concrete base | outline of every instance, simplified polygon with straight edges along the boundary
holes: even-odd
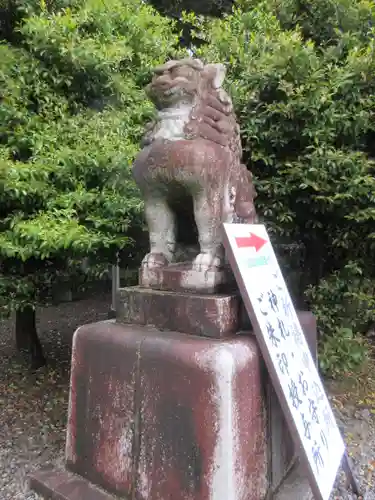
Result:
[[[115,497],[96,487],[83,478],[66,470],[62,471],[47,470],[43,471],[38,471],[30,476],[30,488],[36,491],[45,498],[53,500],[115,500],[119,497]],[[277,491],[273,492],[271,491],[266,495],[267,500],[315,500],[305,473],[298,461],[288,476]]]
[[[177,331],[186,334],[199,335],[214,338],[221,338],[233,336],[240,328],[239,314],[240,298],[237,294],[227,295],[204,295],[168,292],[136,287],[120,288],[117,298],[116,308],[117,320],[120,323],[155,327],[161,330]]]
[[[231,337],[241,330],[253,330],[241,298],[237,293],[208,295],[182,292],[170,292],[137,287],[119,288],[116,300],[116,318],[118,323],[155,327],[161,330],[177,331],[182,333],[220,339]],[[314,356],[316,355],[316,322],[314,317],[310,312],[300,311],[298,317]]]
[[[314,496],[310,487],[306,472],[300,464],[298,459],[295,464],[291,469],[290,472],[277,490],[271,496],[272,500],[314,500]]]
[[[119,325],[107,321],[81,327],[74,335],[69,418],[68,423],[66,456],[68,469],[109,493],[125,499],[156,500],[162,499],[185,500],[258,500],[264,497],[268,486],[267,471],[267,431],[262,382],[262,364],[255,339],[247,335],[222,341],[142,327]]]
[[[40,471],[31,476],[31,487],[46,498],[61,500],[109,500],[115,498],[146,500],[172,499],[179,500],[261,500],[269,499],[309,500],[301,491],[309,491],[304,472],[294,471],[274,496],[271,492],[290,465],[293,448],[282,417],[274,408],[279,403],[273,398],[266,416],[266,386],[262,361],[255,339],[249,332],[224,340],[210,339],[173,332],[161,332],[155,328],[126,325],[107,321],[79,328],[74,335],[66,458],[67,471]],[[312,347],[315,323],[312,314],[302,313],[300,319]]]
[[[62,471],[47,470],[36,472],[30,476],[30,488],[36,491],[45,498],[53,500],[114,500],[119,499],[94,486],[86,479],[66,470]],[[279,489],[272,494],[271,490],[267,496],[267,500],[314,500],[314,496],[312,492],[308,481],[306,475],[298,463],[292,470]]]
[[[40,470],[30,476],[30,488],[36,491],[45,498],[56,500],[115,500],[115,497],[96,487],[84,478],[72,473],[67,470],[59,471],[55,471],[51,470]]]

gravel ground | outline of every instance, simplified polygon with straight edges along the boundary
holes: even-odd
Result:
[[[56,467],[62,467],[64,462],[65,429],[68,399],[70,360],[72,336],[76,328],[85,323],[106,319],[111,299],[110,294],[97,295],[94,299],[84,300],[77,302],[66,303],[39,311],[38,318],[38,329],[48,361],[48,367],[43,368],[33,375],[28,372],[27,367],[14,348],[13,333],[13,326],[11,321],[0,323],[0,500],[33,500],[39,497],[28,490],[28,473],[44,465],[52,464]]]
[[[350,459],[352,463],[354,474],[359,484],[363,497],[358,497],[364,500],[375,500],[375,379],[372,378],[375,373],[373,362],[367,372],[358,380],[354,381],[348,380],[340,384],[327,383],[327,388],[336,417],[337,422],[343,433]],[[341,472],[335,489],[332,495],[332,499],[354,500],[359,498],[346,487],[345,475]]]
[[[96,321],[106,319],[110,301],[110,294],[96,295],[96,298],[64,304],[39,311],[39,321],[38,330],[49,362],[48,366],[31,375],[13,347],[12,322],[0,322],[0,500],[35,500],[39,498],[35,493],[29,491],[27,477],[30,472],[42,466],[51,464],[55,467],[63,467],[64,461],[65,429],[68,400],[70,353],[72,334],[79,325]],[[328,388],[338,421],[344,432],[349,453],[353,461],[355,473],[365,493],[364,500],[375,500],[375,379],[373,382],[370,370],[365,377],[365,383],[358,383],[354,389],[329,383]],[[349,500],[358,499],[346,487],[342,473],[331,499]]]

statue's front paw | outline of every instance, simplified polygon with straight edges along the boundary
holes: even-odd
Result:
[[[213,269],[222,267],[223,263],[221,258],[213,254],[209,253],[199,253],[193,262],[193,268],[197,271],[206,271],[210,269]]]
[[[142,261],[142,266],[144,266],[148,268],[158,268],[166,266],[169,264],[169,261],[165,255],[161,253],[153,253],[151,252],[146,255]]]

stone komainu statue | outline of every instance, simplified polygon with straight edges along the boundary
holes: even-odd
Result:
[[[154,71],[154,76],[147,90],[158,111],[156,120],[148,125],[143,142],[143,148],[135,160],[133,171],[135,179],[144,197],[146,218],[150,236],[150,251],[143,260],[143,265],[150,268],[164,266],[174,261],[178,230],[193,232],[194,220],[200,249],[193,262],[193,268],[199,271],[218,268],[224,266],[224,251],[222,245],[221,223],[226,222],[237,222],[256,223],[256,215],[254,204],[255,193],[251,174],[241,162],[242,152],[239,127],[236,122],[231,99],[221,86],[225,77],[225,67],[220,64],[204,64],[198,59],[171,60]]]

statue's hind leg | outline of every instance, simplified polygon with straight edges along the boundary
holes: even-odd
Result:
[[[194,214],[199,236],[200,252],[193,262],[193,267],[197,270],[203,271],[212,268],[218,268],[223,266],[224,262],[224,253],[220,238],[221,224],[221,212],[218,205],[220,203],[218,199],[215,203],[210,202],[206,191],[202,190],[194,196]]]
[[[149,231],[150,245],[150,251],[143,259],[142,264],[150,268],[155,267],[161,267],[168,264],[173,260],[175,248],[175,224],[174,215],[165,200],[161,197],[147,196],[145,199],[145,215]]]

